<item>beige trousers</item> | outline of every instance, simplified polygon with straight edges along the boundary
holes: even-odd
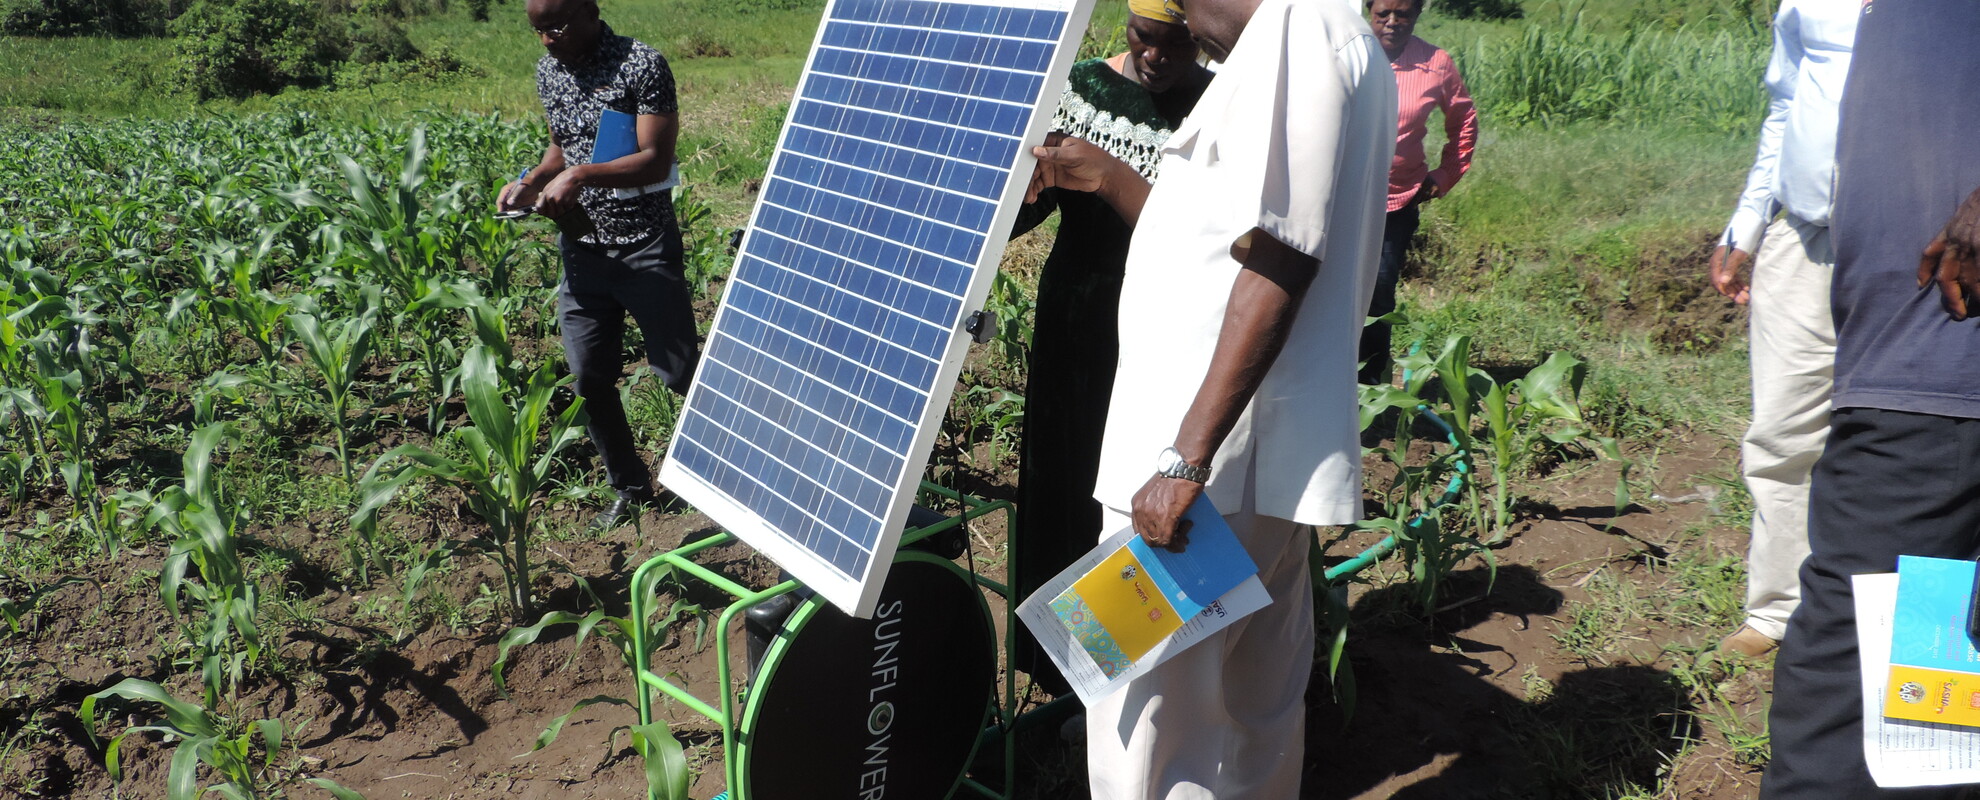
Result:
[[[1274,602],[1191,647],[1098,702],[1087,711],[1087,749],[1092,797],[1096,800],[1292,800],[1298,797],[1304,753],[1305,692],[1312,665],[1315,637],[1308,555],[1314,534],[1310,526],[1258,515],[1248,508],[1224,517],[1259,567],[1259,577]],[[1117,531],[1129,523],[1128,515],[1106,508],[1103,531]]]
[[[1743,474],[1755,504],[1748,556],[1747,624],[1777,641],[1784,635],[1788,618],[1800,601],[1799,568],[1809,552],[1807,517],[1811,472],[1826,442],[1834,383],[1835,333],[1829,296],[1834,257],[1828,230],[1788,216],[1771,224],[1754,260],[1750,307],[1750,351],[1753,407],[1752,422],[1742,442]]]

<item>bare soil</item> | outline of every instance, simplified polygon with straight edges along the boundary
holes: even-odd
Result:
[[[1379,573],[1351,594],[1356,618],[1348,650],[1357,686],[1351,717],[1331,698],[1324,665],[1317,669],[1310,697],[1306,798],[1595,797],[1620,780],[1650,786],[1675,768],[1675,797],[1727,800],[1754,796],[1758,772],[1738,761],[1670,673],[1673,662],[1721,632],[1662,627],[1656,620],[1634,620],[1623,651],[1591,664],[1568,654],[1554,638],[1597,571],[1630,583],[1641,596],[1668,591],[1668,576],[1654,566],[1680,545],[1744,552],[1743,533],[1712,525],[1707,505],[1647,503],[1611,520],[1612,471],[1597,465],[1529,487],[1529,512],[1498,551],[1496,576],[1475,560],[1449,579],[1442,610],[1426,620],[1408,612],[1407,584]],[[322,794],[293,780],[325,775],[371,798],[573,798],[638,796],[644,780],[623,728],[634,720],[630,708],[600,703],[573,714],[553,745],[531,752],[549,721],[587,697],[632,695],[628,671],[600,636],[575,648],[566,625],[514,653],[503,698],[489,674],[507,625],[497,618],[462,630],[439,625],[408,633],[383,630],[360,609],[396,596],[394,586],[342,587],[302,574],[289,577],[307,613],[283,626],[282,673],[256,678],[238,707],[242,717],[284,719],[298,748],[277,763],[296,797]],[[14,743],[0,758],[0,797],[163,797],[170,746],[151,735],[124,747],[125,780],[114,788],[75,711],[84,697],[131,676],[161,681],[185,698],[198,692],[167,643],[182,640],[157,598],[155,576],[164,553],[154,546],[97,566],[91,584],[63,587],[44,599],[18,635],[0,636],[0,739]],[[702,515],[649,512],[641,523],[589,542],[541,542],[538,557],[553,565],[536,588],[551,608],[589,608],[571,575],[584,576],[614,614],[623,614],[628,576],[648,556],[717,532]],[[1078,744],[1050,741],[1021,754],[1020,796],[1058,799],[1080,794]],[[1717,442],[1668,442],[1648,480],[1668,495],[1682,494],[1733,461]],[[691,617],[659,651],[654,671],[675,676],[705,699],[717,697],[713,638],[698,640]],[[706,719],[674,705],[664,709],[698,773],[692,797],[707,799],[723,789],[719,731]],[[712,551],[703,562],[749,585],[774,583],[775,566],[740,544]],[[334,539],[302,528],[253,532],[261,546],[294,548],[307,563],[335,564]],[[431,588],[464,605],[501,584],[492,567],[470,559]],[[993,576],[1002,571],[1002,523],[988,519],[971,533],[973,563]],[[1750,672],[1725,693],[1737,714],[1756,719],[1768,700],[1765,672]],[[958,470],[980,492],[1006,495],[1009,488],[995,470]],[[722,598],[689,593],[711,627]],[[143,722],[146,711],[133,707],[114,722]],[[729,632],[738,661],[743,650],[738,631]]]

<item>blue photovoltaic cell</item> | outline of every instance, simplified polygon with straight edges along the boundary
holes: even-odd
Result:
[[[694,393],[682,415],[669,458],[847,577],[861,580],[874,562],[884,523],[900,492],[915,486],[918,476],[907,474],[918,429],[937,422],[942,409],[930,407],[969,291],[991,236],[1022,140],[1036,114],[1068,15],[1066,11],[919,0],[840,0],[831,5],[794,103],[750,230],[727,286],[723,311],[708,338]]]

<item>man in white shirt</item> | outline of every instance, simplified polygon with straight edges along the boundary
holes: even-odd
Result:
[[[1765,80],[1772,99],[1760,132],[1756,158],[1734,215],[1709,262],[1713,287],[1738,303],[1750,303],[1750,348],[1753,412],[1742,446],[1743,475],[1755,502],[1748,558],[1747,619],[1742,628],[1724,639],[1721,647],[1755,657],[1776,648],[1800,599],[1799,568],[1809,552],[1807,517],[1811,472],[1828,436],[1836,341],[1830,306],[1830,287],[1835,258],[1828,232],[1840,102],[1863,0],[1783,0],[1773,26],[1774,45]],[[1751,284],[1741,274],[1750,258],[1754,262]]]
[[[1098,192],[1135,228],[1121,299],[1121,351],[1095,495],[1108,510],[1103,534],[1130,523],[1151,544],[1181,549],[1188,539],[1177,523],[1195,497],[1208,495],[1256,562],[1274,603],[1184,651],[1087,710],[1092,796],[1105,800],[1288,799],[1297,797],[1303,757],[1304,695],[1313,655],[1312,590],[1307,562],[1315,525],[1349,524],[1362,516],[1355,370],[1357,347],[1377,265],[1396,115],[1395,85],[1386,61],[1352,0],[1185,0],[1184,20],[1205,52],[1224,66],[1165,148],[1159,181],[1152,187],[1105,151],[1073,138],[1034,150],[1041,163],[1033,184]]]

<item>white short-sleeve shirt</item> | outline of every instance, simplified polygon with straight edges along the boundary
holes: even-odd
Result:
[[[1210,364],[1240,264],[1232,255],[1232,245],[1254,228],[1320,260],[1319,270],[1299,308],[1287,342],[1234,429],[1216,453],[1206,494],[1220,509],[1233,514],[1251,500],[1256,513],[1311,524],[1346,524],[1361,518],[1356,364],[1359,338],[1373,289],[1394,139],[1397,94],[1387,63],[1353,0],[1263,0],[1205,94],[1165,146],[1161,171],[1139,218],[1129,253],[1120,304],[1120,353],[1095,496],[1108,507],[1129,510],[1134,493],[1153,475],[1158,453],[1172,444]]]

